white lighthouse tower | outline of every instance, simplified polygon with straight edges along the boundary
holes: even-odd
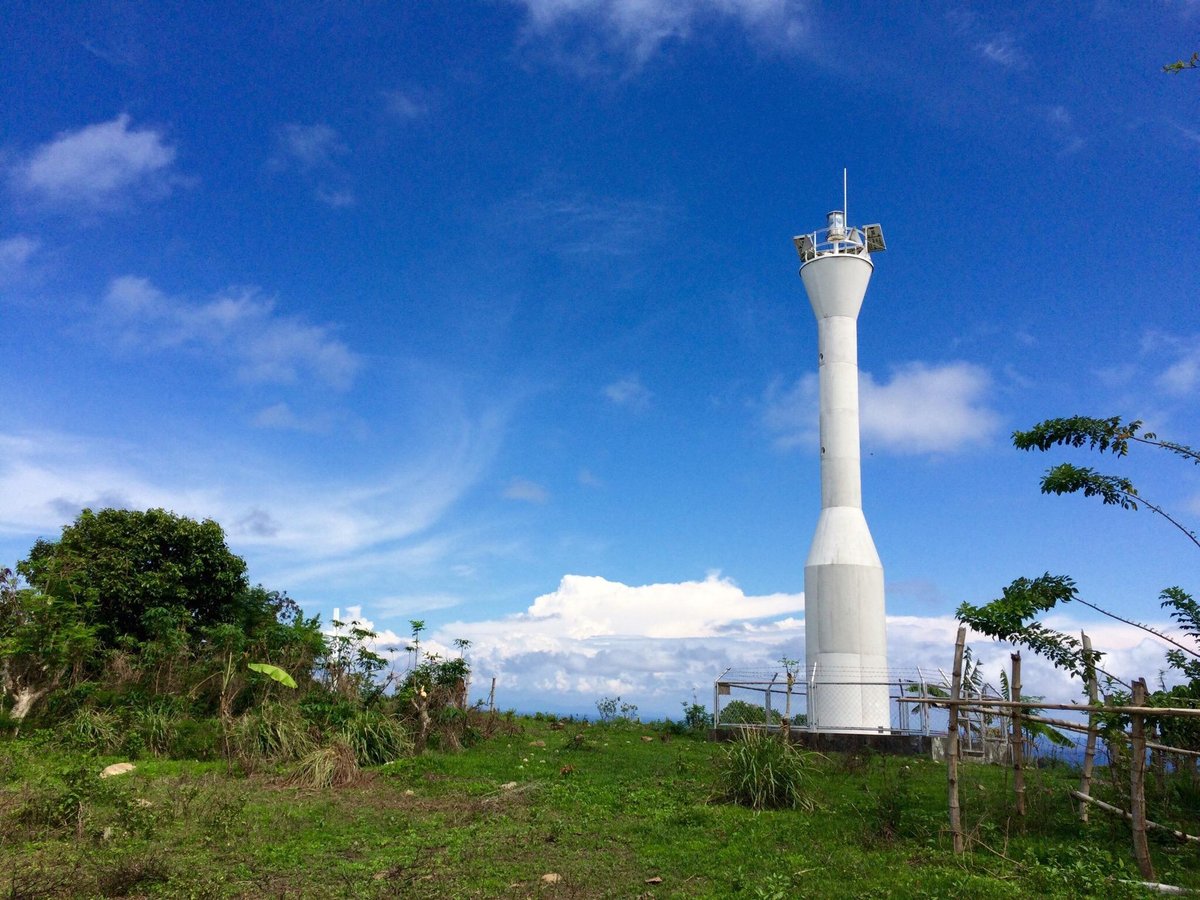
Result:
[[[827,214],[827,228],[793,238],[802,261],[800,275],[818,323],[819,419],[822,504],[805,571],[806,668],[809,727],[818,731],[879,733],[890,730],[883,569],[862,509],[857,358],[857,319],[874,266],[869,254],[886,249],[880,226],[849,227],[844,208]]]

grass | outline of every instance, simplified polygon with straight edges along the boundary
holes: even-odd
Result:
[[[764,730],[741,729],[736,739],[729,743],[718,763],[716,795],[719,799],[744,805],[756,810],[789,808],[812,811],[816,804],[811,791],[806,785],[810,764],[816,756],[781,741]]]
[[[1095,814],[1086,827],[1075,820],[1066,792],[1075,779],[1063,770],[1029,771],[1027,822],[1010,817],[1008,775],[1003,769],[971,767],[964,771],[963,803],[973,849],[960,859],[953,856],[945,828],[945,769],[924,759],[815,757],[804,768],[803,791],[814,807],[757,810],[714,800],[726,747],[631,724],[556,728],[549,722],[523,721],[521,734],[499,736],[458,754],[427,753],[364,770],[344,788],[319,788],[288,783],[285,771],[228,772],[225,764],[146,759],[132,775],[101,781],[88,776],[118,758],[57,751],[20,742],[0,744],[0,893],[13,897],[141,896],[150,897],[746,897],[1015,897],[1144,896],[1120,879],[1136,879],[1124,826]],[[1200,887],[1200,864],[1194,850],[1163,842],[1152,847],[1162,881]]]

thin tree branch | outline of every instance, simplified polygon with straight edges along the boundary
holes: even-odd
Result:
[[[1110,618],[1135,627],[1155,636],[1175,646],[1194,657],[1200,658],[1200,652],[1181,643],[1151,627],[1123,617],[1102,608],[1077,596],[1074,600]]]

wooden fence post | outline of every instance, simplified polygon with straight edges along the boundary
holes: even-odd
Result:
[[[1089,712],[1088,726],[1079,792],[1090,797],[1091,791],[1090,787],[1093,772],[1098,734],[1098,716],[1094,710]],[[1098,704],[1098,689],[1090,639],[1085,633],[1081,632],[1082,645],[1084,652],[1089,706],[1094,707]],[[1089,804],[1081,801],[1079,805],[1079,816],[1082,822],[1088,822]]]
[[[1016,813],[1020,817],[1026,815],[1025,788],[1023,765],[1024,738],[1022,724],[1022,709],[1014,705],[1011,717],[1012,739],[1012,762],[1013,766]],[[1011,700],[1018,703],[1021,701],[1021,661],[1020,652],[1011,654],[1012,673],[1010,687]]]
[[[1131,736],[1130,797],[1131,829],[1134,855],[1142,878],[1148,881],[1154,881],[1155,877],[1148,847],[1144,788],[1146,761],[1144,716],[1138,712],[1131,715],[1132,721]],[[1132,705],[1137,708],[1146,705],[1147,689],[1144,678],[1133,682]]]
[[[965,847],[964,835],[962,830],[958,771],[959,757],[959,705],[961,693],[962,666],[966,632],[965,626],[959,626],[956,639],[949,711],[949,721],[946,750],[948,773],[948,810],[954,854],[963,854]]]

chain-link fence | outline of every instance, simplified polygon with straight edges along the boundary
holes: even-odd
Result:
[[[950,678],[940,670],[917,669],[866,670],[861,668],[807,672],[787,669],[727,670],[714,682],[713,723],[718,730],[746,726],[779,729],[786,719],[794,731],[942,736],[948,731],[948,710],[937,702],[950,696]],[[960,714],[960,739],[962,755],[983,757],[1007,750],[1009,738],[1005,717],[982,708]],[[963,685],[963,698],[1004,699],[992,685],[980,682]]]

